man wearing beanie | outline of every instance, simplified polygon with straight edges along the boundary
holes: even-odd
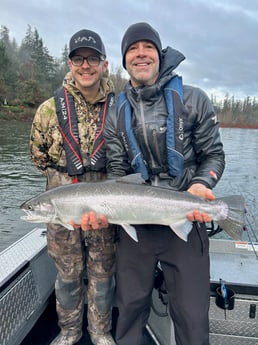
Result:
[[[219,125],[212,105],[206,94],[200,89],[192,86],[182,85],[182,79],[173,71],[185,58],[180,52],[170,47],[163,50],[158,32],[147,23],[137,23],[130,26],[124,34],[121,45],[123,66],[131,77],[123,92],[118,98],[118,102],[110,111],[106,119],[104,136],[107,149],[107,167],[109,179],[134,173],[141,173],[147,184],[179,191],[187,191],[192,194],[210,200],[215,198],[212,191],[224,171],[224,153],[219,131]],[[209,345],[209,326],[208,317],[210,292],[209,279],[209,243],[205,223],[211,221],[208,214],[195,210],[186,217],[192,222],[192,228],[187,241],[181,240],[169,226],[143,225],[135,226],[138,242],[133,240],[121,227],[116,252],[116,299],[119,312],[116,333],[116,345],[143,345],[143,333],[150,313],[152,292],[156,267],[159,261],[163,272],[169,304],[169,311],[174,324],[176,345]]]
[[[106,153],[103,143],[103,125],[107,109],[113,98],[113,85],[108,76],[105,46],[97,33],[87,29],[83,29],[77,32],[71,37],[69,47],[69,60],[70,72],[65,76],[63,84],[55,93],[53,97],[44,102],[37,111],[32,125],[30,146],[32,161],[47,178],[47,189],[67,184],[94,181],[102,181],[106,179]],[[48,252],[55,262],[58,271],[55,285],[56,305],[59,324],[61,332],[51,343],[51,345],[71,345],[77,343],[82,336],[82,328],[85,298],[85,289],[87,298],[87,310],[88,330],[93,345],[116,345],[110,333],[113,297],[114,291],[114,229],[105,223],[100,222],[100,231],[94,231],[94,223],[89,227],[89,231],[84,232],[74,224],[74,231],[69,230],[64,226],[53,224],[47,224]]]

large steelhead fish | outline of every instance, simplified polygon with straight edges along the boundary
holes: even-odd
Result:
[[[76,223],[80,224],[81,217],[85,212],[94,211],[98,215],[103,214],[107,216],[109,223],[121,225],[124,229],[133,239],[137,241],[137,236],[136,231],[133,225],[140,224],[154,224],[167,225],[182,239],[186,242],[189,233],[192,228],[192,223],[186,219],[186,215],[196,209],[202,212],[209,214],[226,233],[235,240],[241,240],[244,223],[245,206],[244,197],[235,195],[221,198],[212,201],[208,201],[198,197],[194,196],[187,192],[178,192],[160,187],[155,187],[140,183],[131,183],[132,176],[113,181],[80,183],[62,186],[47,191],[25,202],[21,205],[21,209],[28,214],[20,218],[29,222],[40,223],[49,223],[60,224],[71,231],[74,228],[67,222],[72,220]]]

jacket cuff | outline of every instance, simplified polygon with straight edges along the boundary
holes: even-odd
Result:
[[[206,180],[195,178],[197,179],[193,179],[189,185],[188,188],[193,185],[199,183],[210,189],[214,188],[212,187],[211,186],[208,182],[209,181],[204,181]]]

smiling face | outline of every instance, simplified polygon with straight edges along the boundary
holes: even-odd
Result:
[[[100,61],[99,65],[95,66],[89,65],[85,59],[81,66],[75,66],[69,58],[69,64],[76,86],[81,92],[83,94],[86,92],[91,92],[95,93],[99,88],[100,80],[105,72],[107,71],[108,64],[108,60]],[[87,48],[78,48],[73,54],[73,55],[85,57],[97,57],[99,56],[98,52],[93,49]]]
[[[139,41],[128,47],[125,58],[126,69],[129,74],[131,79],[131,83],[133,87],[138,87],[144,85],[150,85],[154,84],[158,77],[159,73],[159,55],[157,50],[154,44],[150,42],[146,41]]]

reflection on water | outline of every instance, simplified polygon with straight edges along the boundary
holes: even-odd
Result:
[[[45,190],[45,178],[31,163],[29,155],[29,138],[31,123],[2,122],[0,128],[0,207],[2,224],[0,228],[0,251],[21,237],[35,227],[36,224],[28,223],[19,219],[23,213],[19,208],[22,203],[31,197]],[[248,211],[254,216],[252,223],[255,227],[255,220],[258,224],[258,189],[257,181],[258,161],[257,157],[258,147],[258,130],[236,129],[221,129],[222,137],[226,154],[226,168],[222,178],[214,190],[216,197],[225,196],[231,194],[240,194],[245,197]],[[225,234],[218,236],[228,238]]]

